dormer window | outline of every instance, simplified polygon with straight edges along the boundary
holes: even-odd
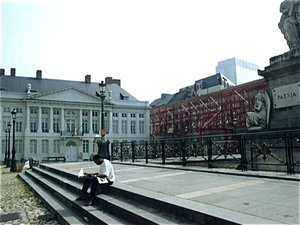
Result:
[[[120,99],[123,100],[129,100],[129,96],[126,96],[120,93]]]

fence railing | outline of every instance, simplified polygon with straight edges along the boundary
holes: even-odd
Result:
[[[182,166],[191,165],[206,166],[210,168],[218,167],[223,168],[238,169],[244,171],[249,169],[255,171],[273,171],[282,172],[286,171],[289,174],[300,173],[300,133],[298,129],[297,131],[267,132],[261,132],[230,135],[224,135],[204,136],[200,138],[187,138],[167,139],[155,141],[148,141],[125,143],[127,142],[112,143],[112,148],[111,160],[130,160],[133,162],[144,161],[148,164],[151,159],[151,163],[172,164],[182,164]]]

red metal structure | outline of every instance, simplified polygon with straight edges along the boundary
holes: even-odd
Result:
[[[236,128],[246,128],[246,112],[253,111],[255,102],[255,96],[257,93],[265,91],[265,83],[264,79],[255,81],[251,82],[205,95],[171,104],[151,109],[150,116],[152,132],[156,137],[164,137],[170,135],[193,134],[199,134],[200,138],[204,133],[209,134],[210,132],[217,131],[226,135],[227,134],[233,133]],[[236,119],[236,125],[232,122]]]

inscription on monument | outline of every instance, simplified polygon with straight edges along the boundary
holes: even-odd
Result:
[[[296,83],[279,87],[272,90],[273,96],[273,105],[274,109],[298,105],[300,105],[300,91],[299,86],[300,88],[300,82],[299,82],[297,83]]]

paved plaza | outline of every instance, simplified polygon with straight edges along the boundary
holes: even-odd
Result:
[[[217,209],[225,209],[229,210],[233,213],[238,212],[273,221],[277,224],[299,224],[299,184],[300,179],[299,175],[287,175],[283,173],[255,172],[249,171],[245,172],[226,169],[208,169],[201,167],[188,167],[153,164],[146,165],[145,163],[124,163],[113,161],[116,177],[116,183],[113,185],[124,184],[143,189],[165,194],[172,196],[178,197],[179,201],[184,199],[193,202],[198,202],[208,206],[213,206]],[[68,163],[53,164],[53,166],[61,170],[65,170],[75,174],[82,168],[86,172],[94,172],[98,170],[96,165],[92,162]]]

